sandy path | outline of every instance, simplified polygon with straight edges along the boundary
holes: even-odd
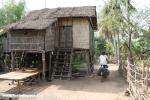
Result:
[[[101,82],[99,77],[95,75],[91,76],[93,77],[80,78],[69,81],[70,80],[54,80],[53,82],[49,83],[44,83],[44,84],[37,87],[31,87],[35,90],[34,93],[38,95],[36,98],[36,96],[24,97],[22,98],[21,96],[19,100],[57,100],[129,100],[129,98],[124,96],[124,92],[127,87],[127,85],[124,80],[120,77],[117,70],[118,70],[118,67],[114,65],[110,65],[109,70],[110,70],[110,74],[109,78],[105,82]],[[33,93],[34,92],[30,93],[33,94]],[[97,65],[96,67],[98,67]],[[28,94],[30,94],[29,92]],[[38,89],[39,88],[41,89]]]
[[[41,94],[51,94],[55,99],[55,97],[59,100],[94,100],[128,100],[128,98],[124,96],[124,92],[127,86],[125,82],[119,75],[118,71],[118,67],[114,65],[108,65],[110,66],[109,71],[110,69],[110,75],[107,81],[103,82],[101,82],[99,77],[97,75],[93,75],[93,77],[82,78],[70,81],[62,80],[64,81],[57,80],[52,82],[52,85],[40,93]],[[96,68],[99,66],[95,66]]]

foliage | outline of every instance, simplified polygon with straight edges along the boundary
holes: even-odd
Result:
[[[75,70],[82,66],[82,64],[86,63],[85,56],[84,54],[74,54],[73,63],[73,70]]]
[[[101,53],[99,52],[106,51],[106,46],[105,48],[106,42],[103,38],[95,38],[95,51],[96,55],[99,55]]]
[[[15,1],[16,0],[7,0],[7,3],[6,1],[4,5],[0,10],[0,27],[4,26],[5,25],[9,24],[13,22],[17,22],[16,21],[21,19],[25,14],[25,1],[24,0],[20,0],[17,4]]]
[[[141,40],[139,41],[141,44],[142,49],[143,47],[143,54],[145,54],[149,56],[150,52],[150,30],[148,31],[143,32],[143,37],[139,39]]]
[[[120,58],[120,49],[121,45],[123,46],[127,46],[124,48],[127,48],[128,52],[128,57],[131,58],[130,61],[133,62],[132,57],[132,52],[131,48],[132,40],[132,34],[137,31],[137,27],[136,23],[134,23],[131,19],[133,15],[136,11],[135,7],[131,4],[131,0],[110,0],[105,6],[101,13],[100,14],[100,19],[99,23],[100,31],[101,33],[106,35],[108,38],[112,38],[113,41],[112,41],[114,49],[114,53],[118,59]],[[121,38],[125,39],[123,40],[125,41],[120,41]],[[119,37],[123,35],[125,35],[125,37]],[[117,60],[119,61],[121,60]]]
[[[25,14],[25,2],[24,0],[20,0],[17,4],[15,1],[16,0],[7,0],[2,8],[0,8],[0,31],[3,31],[2,27],[5,25],[15,22],[18,20],[20,20]],[[1,33],[0,36],[1,34],[0,39],[0,66],[4,66],[4,62],[8,62],[6,61],[5,60],[5,55],[3,51],[3,44],[2,42],[4,38],[4,35],[3,37]]]
[[[150,41],[150,7],[148,8],[147,8],[140,10],[138,13],[137,12],[133,18],[133,20],[136,24],[137,22],[138,30],[139,34],[140,32],[140,37],[138,37],[138,41],[135,41],[133,44],[133,51],[136,55],[140,55],[142,58],[144,54],[145,58],[147,56],[149,56],[150,52],[150,43],[149,45]]]
[[[107,41],[106,46],[106,53],[110,55],[114,54],[113,53],[113,52],[112,45],[113,47],[112,43]]]
[[[112,49],[112,44],[104,39],[105,38],[100,37],[96,37],[95,40],[95,52],[96,56],[99,56],[101,52],[105,51],[107,54],[112,54],[113,50]]]
[[[136,13],[135,14],[133,18],[133,20],[136,24],[137,22],[137,26],[138,25],[140,29],[148,30],[150,26],[150,7],[148,8],[146,8],[141,10]]]
[[[100,15],[99,23],[100,23],[99,25],[101,32],[107,34],[109,33],[110,35],[112,34],[116,34],[114,33],[118,32],[126,26],[127,26],[128,23],[131,23],[127,20],[126,9],[126,5],[127,5],[125,1],[126,0],[109,0],[111,1],[107,4],[105,6],[101,12]],[[127,0],[128,2],[128,11],[130,15],[135,11],[136,11],[136,10],[129,1],[131,0]]]
[[[120,9],[121,9],[121,8],[117,0],[111,0],[103,9],[100,15],[100,19],[99,23],[100,23],[99,25],[102,33],[105,33],[107,36],[113,34],[117,31],[118,31],[118,30],[122,23],[120,22],[123,22],[122,17],[121,19],[122,13]]]
[[[140,57],[143,51],[142,52],[142,47],[140,41],[134,41],[132,45],[132,51],[134,54],[134,56],[139,57]]]

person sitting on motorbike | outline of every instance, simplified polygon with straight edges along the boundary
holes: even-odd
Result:
[[[108,60],[108,58],[105,52],[102,52],[100,56],[99,55],[100,68],[98,72],[101,77],[102,67],[104,68],[108,68],[107,64]]]

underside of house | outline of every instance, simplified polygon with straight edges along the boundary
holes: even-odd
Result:
[[[5,52],[11,56],[6,58],[11,58],[11,70],[13,71],[17,68],[26,68],[24,67],[30,68],[35,67],[41,70],[43,80],[47,79],[45,78],[51,79],[60,78],[69,78],[69,79],[73,76],[73,72],[74,60],[77,55],[82,57],[82,58],[86,59],[87,67],[86,73],[90,74],[91,73],[93,68],[94,46],[94,29],[95,31],[97,27],[96,12],[96,7],[91,6],[89,7],[78,7],[64,8],[46,9],[38,10],[30,12],[24,19],[20,21],[6,26],[7,33],[7,37],[6,39],[7,43],[5,43],[4,47]],[[7,63],[5,67],[7,70],[8,68]]]

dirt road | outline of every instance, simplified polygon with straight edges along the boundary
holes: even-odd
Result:
[[[105,82],[101,82],[99,77],[96,74],[92,76],[88,77],[85,78],[85,77],[72,80],[54,80],[53,82],[47,83],[47,82],[42,84],[42,85],[30,87],[30,89],[27,89],[27,86],[24,91],[25,91],[24,94],[29,95],[24,97],[20,96],[20,97],[16,99],[23,100],[62,100],[129,100],[129,97],[125,97],[124,94],[125,89],[127,88],[127,84],[125,82],[119,75],[118,70],[117,72],[118,68],[116,65],[109,65],[110,74],[109,78]],[[99,66],[95,66],[96,68]],[[2,90],[1,88],[0,90]]]

